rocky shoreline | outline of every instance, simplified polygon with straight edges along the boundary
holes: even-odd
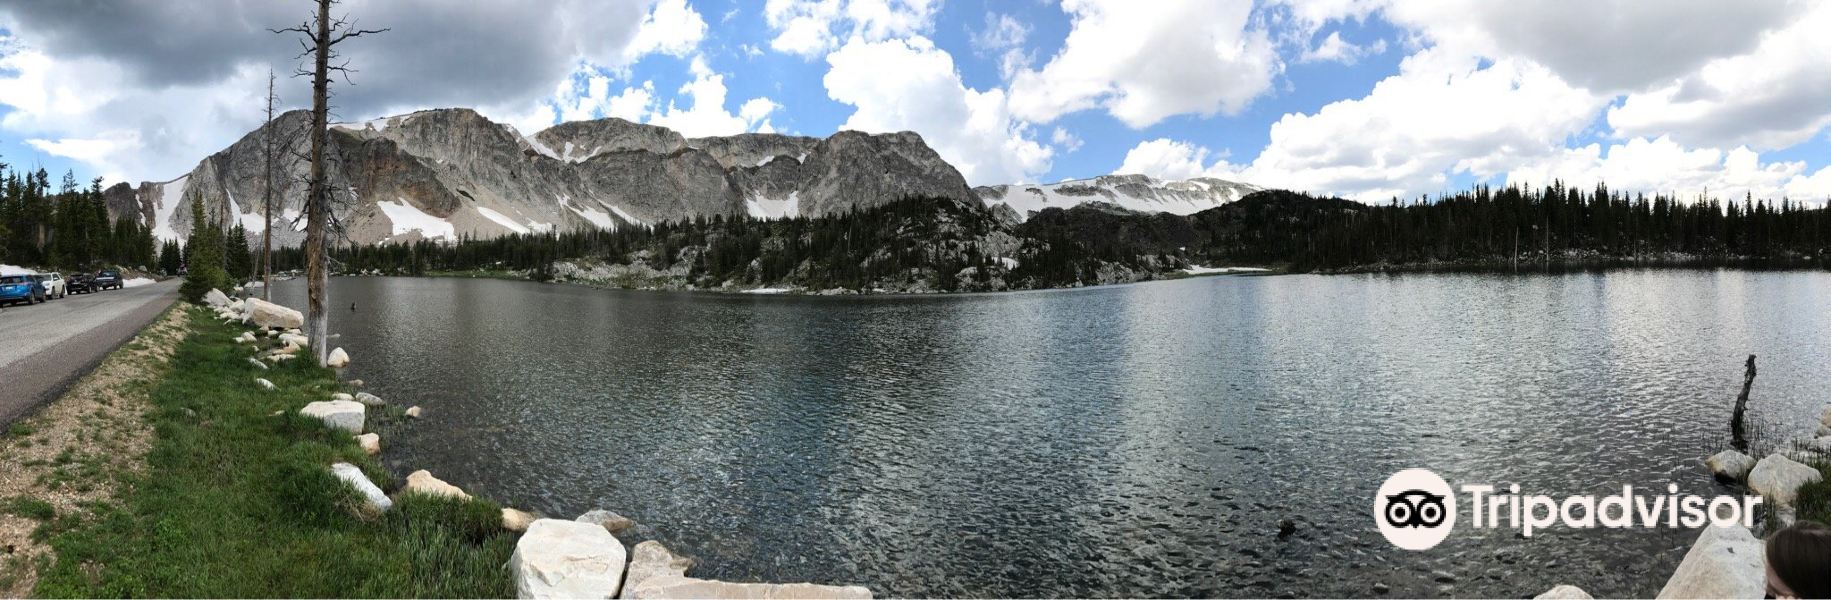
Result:
[[[1831,455],[1831,405],[1822,409],[1814,437],[1795,441],[1759,460],[1734,449],[1726,449],[1705,459],[1704,464],[1716,480],[1762,496],[1762,505],[1769,508],[1768,518],[1749,527],[1705,525],[1677,567],[1655,597],[1662,599],[1717,598],[1763,598],[1766,593],[1766,567],[1764,537],[1793,524],[1797,518],[1801,487],[1823,480],[1823,473],[1813,464],[1823,464]],[[1534,598],[1541,599],[1587,599],[1592,597],[1577,586],[1560,585]]]
[[[687,576],[694,559],[674,554],[658,541],[647,540],[628,548],[615,536],[633,527],[634,521],[607,510],[592,510],[570,520],[549,518],[512,508],[501,508],[501,528],[520,534],[507,567],[519,598],[785,598],[870,599],[873,593],[863,586],[838,586],[807,583],[754,583],[718,581]],[[300,355],[309,342],[298,332],[304,317],[299,311],[253,298],[236,299],[212,289],[203,300],[224,323],[238,323],[251,327],[234,338],[238,344],[254,346],[259,359],[248,360],[262,370]],[[392,509],[401,496],[412,494],[469,500],[470,494],[424,470],[414,471],[391,497],[353,464],[338,461],[324,468],[356,492],[361,501],[357,516],[372,519]],[[342,383],[353,392],[338,392],[300,408],[297,413],[349,433],[365,453],[373,456],[383,452],[379,433],[367,432],[369,410],[389,406],[384,399],[358,390],[363,384],[356,379]],[[329,364],[341,374],[352,358],[340,347],[330,353]],[[423,412],[416,405],[402,413],[409,418],[419,418]],[[257,376],[253,384],[270,391],[274,385]]]

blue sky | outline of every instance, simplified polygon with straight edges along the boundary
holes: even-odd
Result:
[[[1051,181],[1129,171],[1167,178],[1211,176],[1375,201],[1440,193],[1478,183],[1570,181],[1638,191],[1822,199],[1831,196],[1831,73],[1812,57],[1831,53],[1831,5],[1773,0],[1639,3],[1334,0],[1062,0],[589,0],[452,3],[435,0],[349,0],[342,9],[389,34],[353,41],[347,54],[361,70],[340,98],[340,117],[352,121],[431,107],[468,106],[529,133],[559,120],[615,116],[668,126],[692,136],[771,131],[824,137],[841,128],[917,131],[974,184]],[[302,19],[302,5],[228,0],[121,0],[105,10],[67,10],[43,2],[0,6],[0,161],[137,181],[175,178],[256,125],[266,69],[291,70],[293,45],[263,30]],[[304,80],[281,79],[283,98],[304,98]],[[155,34],[119,37],[125,26]]]

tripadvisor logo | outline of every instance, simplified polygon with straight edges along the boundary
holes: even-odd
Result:
[[[1665,495],[1637,495],[1632,485],[1623,485],[1620,494],[1600,497],[1585,495],[1570,496],[1560,500],[1546,495],[1520,495],[1518,484],[1509,485],[1506,494],[1498,494],[1492,485],[1462,485],[1460,491],[1468,497],[1468,521],[1473,528],[1514,528],[1524,537],[1531,537],[1534,531],[1557,525],[1576,529],[1649,527],[1696,528],[1708,524],[1752,526],[1755,508],[1763,499],[1759,496],[1719,496],[1712,498],[1678,494],[1678,485],[1668,483]],[[1459,518],[1457,494],[1443,478],[1426,469],[1405,469],[1390,476],[1374,495],[1373,516],[1378,529],[1395,546],[1409,550],[1428,550],[1446,539]]]

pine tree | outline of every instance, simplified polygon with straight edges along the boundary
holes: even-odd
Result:
[[[188,259],[186,278],[180,288],[181,295],[188,301],[199,302],[209,290],[229,287],[229,276],[225,273],[223,239],[219,225],[206,219],[201,196],[193,195],[192,202],[193,229],[187,245]]]

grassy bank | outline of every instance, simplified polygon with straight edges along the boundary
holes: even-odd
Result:
[[[230,340],[244,328],[220,323],[200,309],[185,308],[193,312],[164,377],[151,389],[146,419],[154,432],[141,469],[122,476],[129,480],[116,501],[95,504],[81,513],[51,515],[37,533],[54,548],[55,560],[41,571],[35,594],[58,597],[320,597],[457,597],[508,596],[514,592],[503,567],[513,549],[514,536],[502,530],[497,505],[403,494],[385,515],[367,520],[355,516],[356,494],[331,475],[326,466],[338,460],[358,465],[385,490],[393,487],[390,475],[359,449],[351,436],[295,414],[298,408],[341,390],[331,371],[295,359],[262,371],[245,360],[254,352]],[[272,381],[278,389],[264,392],[253,381],[258,376]],[[388,418],[371,411],[370,424]]]

